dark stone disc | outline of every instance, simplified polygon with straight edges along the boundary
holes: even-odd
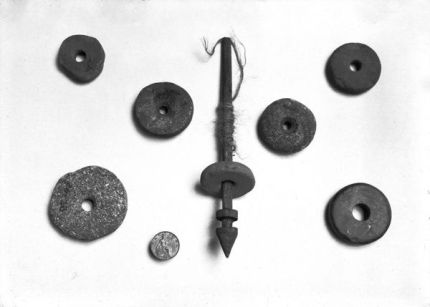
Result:
[[[200,181],[203,189],[209,194],[218,197],[222,197],[222,186],[223,182],[229,182],[233,183],[232,190],[232,197],[235,198],[241,197],[251,191],[255,185],[255,178],[250,168],[243,164],[236,162],[222,161],[211,164],[203,170]]]
[[[49,206],[49,216],[52,224],[67,236],[76,239],[87,241],[91,241],[102,237],[108,235],[113,232],[120,226],[124,219],[127,211],[127,197],[125,189],[119,179],[111,172],[103,168],[95,166],[89,166],[65,175],[57,183],[52,194]]]
[[[360,94],[365,92],[372,88],[378,81],[381,73],[381,64],[378,55],[369,46],[359,43],[348,43],[337,48],[332,54],[328,60],[326,70],[328,80],[333,87],[341,92],[348,94]]]
[[[313,113],[304,105],[292,99],[281,99],[274,102],[267,107],[262,114],[259,120],[258,127],[258,133],[261,141],[270,149],[275,152],[285,154],[292,154],[300,151],[309,145],[313,139],[316,129],[316,122]]]
[[[73,35],[64,40],[60,47],[58,55],[58,63],[63,72],[70,78],[75,81],[81,83],[86,83],[93,80],[102,72],[105,58],[105,53],[99,41],[95,38],[83,35]]]
[[[391,220],[391,208],[388,200],[382,192],[376,188],[368,184],[362,183],[355,183],[342,189],[334,196],[329,205],[328,210],[328,216],[329,222],[334,234],[342,240],[348,243],[355,244],[366,244],[377,240],[383,236],[389,227]],[[354,210],[361,213],[360,218],[354,217]]]
[[[134,105],[134,116],[139,127],[150,134],[161,137],[170,137],[178,134],[184,130],[190,123],[193,115],[193,103],[189,94],[182,88],[175,84],[166,82],[152,84],[142,89],[137,98]]]

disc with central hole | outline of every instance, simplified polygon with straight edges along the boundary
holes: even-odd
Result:
[[[328,80],[333,87],[341,92],[348,94],[360,94],[365,92],[372,88],[378,81],[381,73],[381,64],[376,52],[366,45],[359,43],[348,43],[337,48],[332,54],[328,60],[326,69]]]
[[[184,130],[190,123],[193,115],[193,103],[189,94],[182,88],[175,84],[166,82],[152,84],[142,89],[137,98],[134,105],[134,116],[139,127],[150,134],[161,137],[170,137],[178,134]]]
[[[86,83],[93,80],[102,72],[105,58],[105,54],[101,45],[97,39],[89,36],[81,35],[73,35],[64,40],[60,47],[58,55],[58,63],[64,73],[70,78],[77,82]]]
[[[229,182],[233,183],[232,190],[232,197],[235,198],[241,197],[251,191],[255,185],[255,178],[250,168],[243,164],[236,162],[222,161],[211,164],[202,171],[200,181],[202,188],[209,194],[218,197],[222,197],[222,188],[223,182]]]
[[[103,168],[95,166],[89,166],[65,175],[57,183],[52,194],[49,206],[49,217],[53,225],[67,236],[76,239],[87,241],[91,241],[102,237],[108,235],[113,232],[120,226],[124,219],[127,211],[127,197],[125,189],[119,179],[111,172]]]
[[[366,244],[377,240],[383,236],[389,227],[391,220],[391,208],[388,200],[382,192],[376,188],[368,184],[362,183],[355,183],[342,189],[334,196],[329,205],[328,210],[328,219],[331,227],[335,235],[345,242],[353,244]],[[355,211],[360,214],[354,215]]]
[[[313,139],[316,129],[316,122],[313,113],[304,105],[292,99],[281,99],[274,102],[267,107],[262,114],[259,120],[258,127],[258,134],[261,140],[267,147],[275,152],[283,154],[292,154],[300,151],[309,145]]]

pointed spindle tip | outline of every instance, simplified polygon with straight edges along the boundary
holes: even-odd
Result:
[[[234,227],[221,227],[216,229],[216,233],[219,240],[224,253],[227,258],[229,257],[232,248],[234,244],[238,234],[238,229]]]

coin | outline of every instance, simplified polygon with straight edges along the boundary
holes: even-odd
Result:
[[[155,235],[151,241],[150,246],[151,251],[154,257],[160,260],[168,260],[176,256],[179,250],[180,245],[178,239],[175,234],[167,231],[163,231]]]

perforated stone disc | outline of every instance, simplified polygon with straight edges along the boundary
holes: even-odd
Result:
[[[67,76],[77,82],[84,83],[92,81],[102,72],[105,58],[105,54],[101,44],[96,38],[84,35],[73,35],[63,41],[60,47],[58,55],[58,63]]]
[[[221,197],[222,193],[222,183],[227,181],[233,183],[232,190],[232,197],[235,198],[240,197],[251,191],[255,185],[255,178],[250,168],[243,164],[236,162],[220,161],[222,162],[217,162],[210,165],[202,172],[200,181],[203,189],[210,194],[217,197]]]
[[[340,239],[353,244],[366,244],[377,240],[383,236],[389,227],[391,220],[391,208],[388,200],[384,194],[376,188],[368,184],[362,183],[355,183],[340,190],[334,197],[329,205],[328,216],[330,224],[334,233]],[[363,212],[359,220],[354,216],[354,207]]]
[[[184,130],[190,123],[193,115],[193,103],[189,94],[182,88],[175,84],[166,82],[152,84],[142,89],[137,98],[134,105],[134,116],[139,127],[150,134],[161,137],[170,137],[178,134]]]
[[[262,114],[259,120],[258,127],[258,134],[261,141],[271,150],[277,153],[284,154],[291,154],[301,151],[309,145],[313,139],[316,129],[316,122],[313,113],[305,106],[299,102],[291,99],[281,99],[274,102],[267,107]]]
[[[106,236],[113,232],[120,226],[124,219],[127,211],[127,197],[125,189],[119,179],[111,172],[103,168],[96,166],[89,166],[68,174],[60,178],[56,185],[52,194],[49,206],[49,217],[53,225],[68,237],[81,240],[90,241]],[[86,202],[92,204],[88,207],[82,206]]]
[[[375,51],[366,45],[359,43],[349,43],[341,46],[334,51],[330,57],[327,64],[327,76],[331,85],[338,90],[347,94],[360,94],[365,92],[372,88],[378,81],[381,73],[381,64],[378,56]]]

